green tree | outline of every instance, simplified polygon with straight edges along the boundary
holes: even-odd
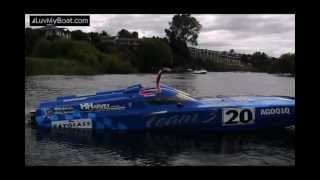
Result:
[[[137,38],[138,40],[138,32],[134,31],[132,34],[133,39],[134,38]]]
[[[56,56],[56,54],[54,50],[53,48],[52,50],[52,45],[51,45],[52,43],[46,39],[44,38],[39,39],[36,44],[33,51],[31,56],[38,57],[52,57]]]
[[[133,67],[129,61],[123,59],[117,54],[104,54],[102,53],[99,58],[101,60],[99,60],[101,65],[99,67],[102,73],[129,73],[136,72],[135,68]]]
[[[177,14],[172,18],[172,22],[169,22],[169,29],[165,29],[165,32],[171,47],[173,54],[173,65],[176,67],[182,66],[185,67],[190,66],[192,63],[192,58],[189,51],[187,44],[188,43],[190,43],[194,45],[197,45],[197,40],[199,32],[201,28],[201,24],[197,21],[197,19],[193,17],[189,14]]]
[[[74,30],[76,31],[72,31],[71,34],[71,38],[72,40],[76,40],[81,41],[81,40],[88,41],[89,39],[89,38],[88,34],[83,32],[80,30]]]
[[[30,56],[32,53],[36,44],[41,37],[42,35],[40,31],[38,30],[34,30],[30,28],[26,28],[25,31],[25,54],[26,56]]]
[[[282,54],[279,59],[279,67],[280,71],[286,73],[290,73],[295,74],[295,54],[291,53],[284,53],[286,54]]]
[[[36,57],[60,58],[64,58],[71,59],[78,61],[87,65],[96,66],[98,65],[98,57],[99,53],[97,49],[88,42],[86,41],[82,41],[62,40],[58,40],[51,42],[45,39],[41,39],[37,44],[34,51],[33,56]]]
[[[161,68],[164,67],[172,67],[172,53],[170,47],[165,43],[158,39],[144,39],[138,49],[137,56],[137,62],[136,63],[140,72],[155,72]]]
[[[253,53],[253,54],[250,59],[250,63],[252,63],[252,65],[256,68],[261,71],[265,71],[263,72],[269,71],[272,64],[272,58],[271,58],[266,54],[263,52],[257,52]]]
[[[192,62],[192,58],[190,52],[186,43],[179,40],[175,41],[171,41],[170,46],[172,48],[174,60],[173,61],[173,66],[178,67],[182,66],[183,67],[189,67]]]
[[[125,29],[121,29],[118,33],[118,37],[121,38],[132,38],[133,37],[131,33],[127,30]]]
[[[104,29],[101,33],[101,36],[110,36]]]
[[[95,32],[91,32],[87,34],[89,35],[88,36],[90,40],[93,44],[95,44],[99,42],[100,42],[100,38],[99,33]]]
[[[197,45],[197,40],[199,32],[202,26],[201,25],[197,20],[197,19],[193,17],[189,14],[178,14],[173,17],[172,22],[169,22],[169,29],[165,29],[166,36],[168,37],[170,41],[179,40],[183,42],[188,42],[194,45]]]

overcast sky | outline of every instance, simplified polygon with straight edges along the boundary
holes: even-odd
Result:
[[[221,51],[229,51],[231,48],[240,53],[252,53],[256,51],[262,51],[273,57],[278,57],[282,54],[288,52],[295,52],[295,15],[293,14],[266,15],[244,14],[238,15],[234,14],[230,15],[224,14],[192,14],[199,21],[202,26],[198,39],[198,48],[202,48]],[[104,30],[111,35],[116,35],[117,32],[123,28],[132,31],[136,31],[139,33],[139,37],[150,37],[154,36],[165,37],[164,29],[169,27],[169,23],[174,15],[172,14],[112,14],[96,15],[90,15],[90,26],[66,27],[70,30],[75,30],[79,29],[85,32],[100,32]],[[29,28],[29,15],[25,15],[25,26]]]

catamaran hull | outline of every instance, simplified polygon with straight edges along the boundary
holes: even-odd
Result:
[[[34,120],[36,125],[41,128],[70,128],[93,129],[124,130],[165,130],[174,129],[210,131],[222,131],[226,132],[239,131],[247,131],[290,126],[295,124],[295,103],[294,98],[287,97],[271,96],[267,97],[259,96],[220,97],[205,99],[196,99],[191,97],[186,93],[168,86],[159,84],[161,74],[161,70],[158,75],[156,88],[144,88],[139,84],[131,86],[127,88],[114,91],[97,92],[93,94],[64,96],[57,97],[55,101],[48,101],[40,103],[34,114]]]
[[[71,128],[94,129],[121,130],[164,130],[179,129],[190,130],[213,131],[233,132],[244,131],[250,131],[273,128],[280,128],[294,125],[295,117],[295,107],[286,105],[288,106],[263,106],[257,107],[249,106],[241,107],[197,108],[191,109],[187,108],[183,109],[169,110],[160,109],[157,111],[148,112],[147,110],[142,111],[130,112],[83,112],[76,106],[71,108],[72,112],[65,114],[55,112],[52,108],[41,108],[36,111],[34,121],[39,128]]]

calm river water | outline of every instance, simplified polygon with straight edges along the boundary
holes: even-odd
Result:
[[[25,165],[77,165],[129,166],[133,165],[146,166],[170,166],[189,165],[193,166],[204,165],[216,165],[220,166],[239,165],[251,165],[255,166],[266,165],[295,165],[295,152],[294,135],[286,130],[281,131],[238,134],[195,133],[169,132],[136,132],[124,133],[81,131],[77,130],[71,131],[62,131],[40,132],[28,126],[28,112],[36,107],[38,101],[54,99],[56,96],[89,93],[97,91],[119,89],[138,83],[144,86],[154,86],[155,80],[155,74],[133,74],[129,75],[109,75],[87,76],[36,76],[26,77],[25,84],[25,111],[26,115],[25,122]],[[236,95],[278,95],[295,96],[295,78],[262,73],[224,72],[211,72],[203,75],[185,74],[163,74],[161,83],[183,90],[197,97],[211,97],[221,95],[231,96]]]

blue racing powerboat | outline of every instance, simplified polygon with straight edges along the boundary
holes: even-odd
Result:
[[[37,127],[42,128],[81,128],[98,129],[121,130],[145,130],[158,129],[163,130],[176,129],[225,132],[232,132],[258,130],[273,128],[280,128],[295,125],[295,100],[293,97],[279,96],[246,96],[226,97],[204,98],[194,98],[184,92],[168,86],[159,83],[162,71],[158,71],[157,82],[156,87],[150,88],[146,88],[139,84],[131,86],[127,88],[113,91],[99,92],[89,95],[82,95],[62,96],[53,101],[42,102],[32,114],[32,118]]]

